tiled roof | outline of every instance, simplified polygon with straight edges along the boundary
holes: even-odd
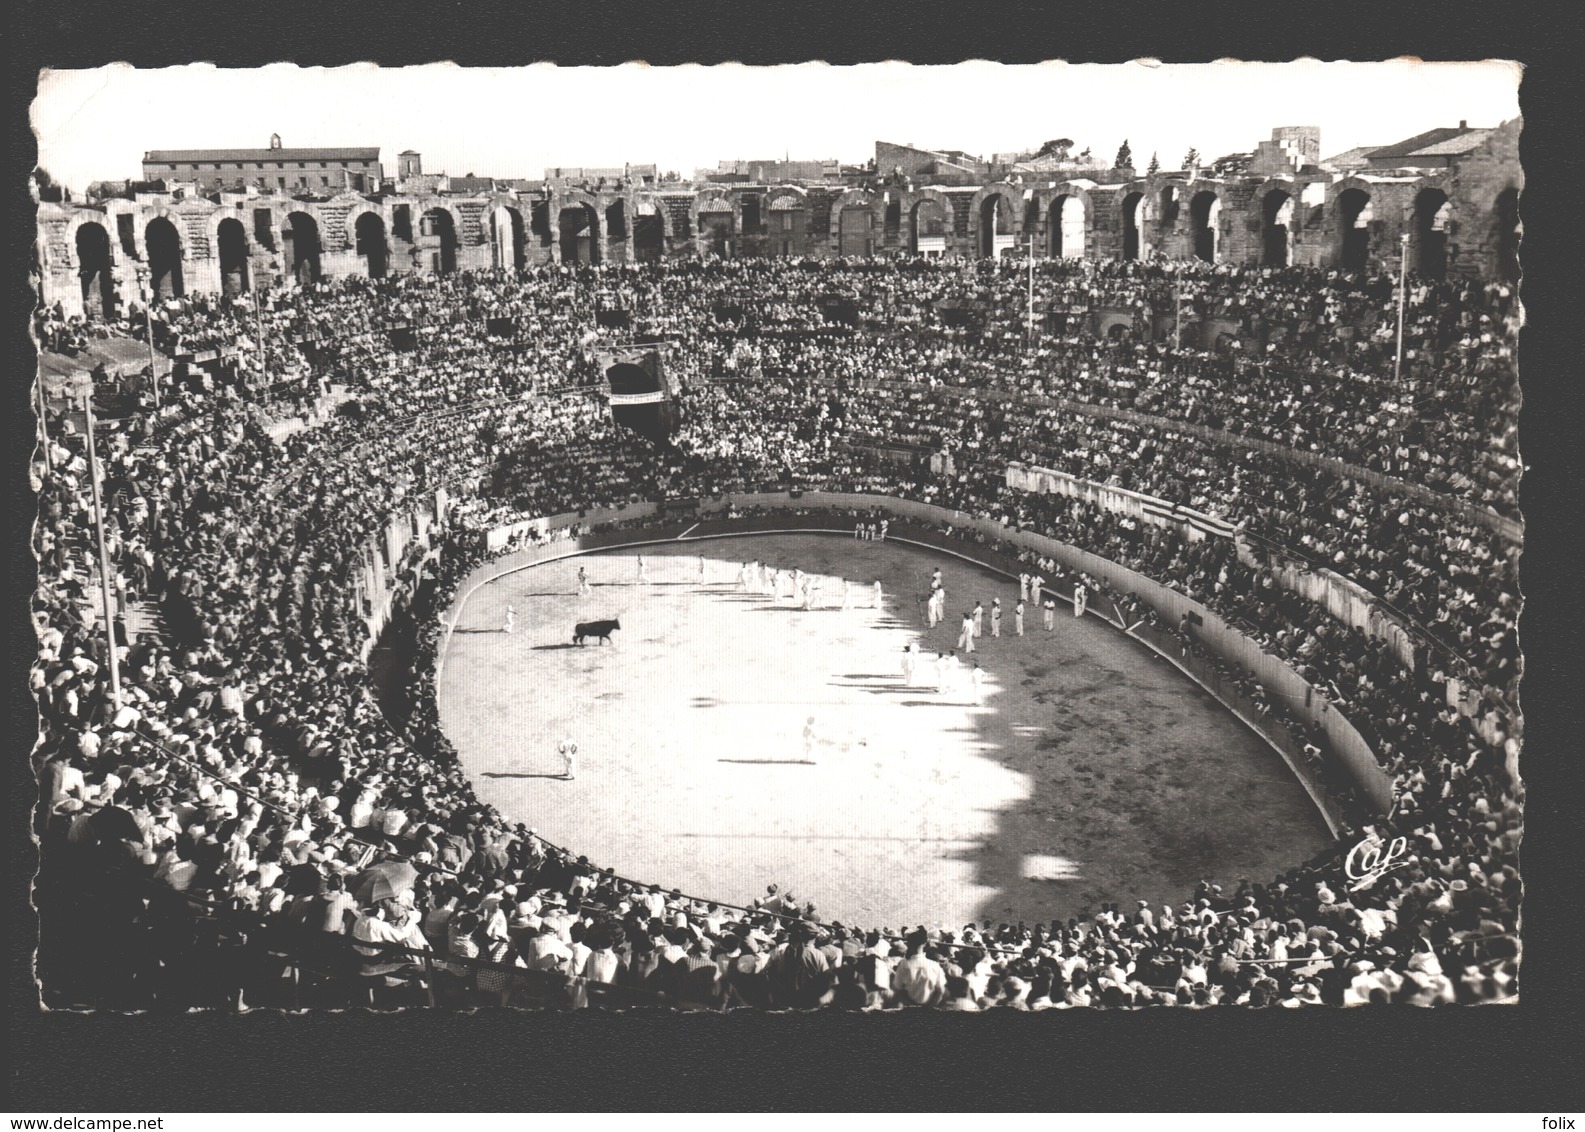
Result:
[[[1463,132],[1453,138],[1418,149],[1408,156],[1414,157],[1427,156],[1454,156],[1470,152],[1479,146],[1495,131],[1490,129],[1479,129]]]
[[[1429,131],[1390,145],[1370,147],[1358,147],[1326,159],[1321,163],[1327,166],[1372,164],[1379,166],[1392,161],[1412,162],[1413,158],[1455,156],[1471,152],[1487,139],[1495,130],[1483,128],[1444,127]]]
[[[339,148],[287,148],[191,150],[155,150],[146,152],[143,159],[145,164],[164,164],[198,162],[332,161],[378,161],[379,147],[343,147]]]

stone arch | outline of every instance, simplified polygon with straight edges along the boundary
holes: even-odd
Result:
[[[385,278],[389,268],[390,250],[386,220],[381,210],[371,208],[360,211],[353,223],[353,245],[356,255],[364,261],[368,277],[375,279]]]
[[[768,211],[772,208],[774,203],[791,197],[797,201],[796,208],[808,208],[808,194],[802,187],[794,185],[777,185],[768,189],[764,196],[761,210]]]
[[[430,199],[420,203],[418,214],[418,230],[415,234],[418,254],[421,260],[426,256],[428,269],[432,274],[446,275],[457,271],[461,231],[460,219],[455,209],[436,203]]]
[[[1135,188],[1123,193],[1119,206],[1121,212],[1122,250],[1121,259],[1126,260],[1145,260],[1149,251],[1146,235],[1148,220],[1148,195],[1143,188]]]
[[[603,213],[598,198],[583,190],[567,189],[556,192],[552,198],[553,220],[558,258],[562,262],[599,264],[602,260]]]
[[[848,189],[832,202],[829,235],[833,238],[840,236],[840,216],[846,209],[869,209],[872,213],[877,211],[876,207],[882,199],[881,194],[869,190],[859,189]]]
[[[1115,340],[1125,334],[1133,332],[1134,316],[1131,312],[1113,309],[1107,309],[1095,314],[1095,334]]]
[[[1094,183],[1081,180],[1060,183],[1042,191],[1047,227],[1046,247],[1051,258],[1083,258],[1088,254],[1093,215],[1093,202],[1088,189]]]
[[[883,224],[882,195],[868,190],[851,189],[844,192],[832,203],[829,234],[835,243],[838,254],[844,256],[864,256],[873,255]]]
[[[627,241],[630,236],[630,226],[626,201],[623,197],[615,197],[606,204],[603,210],[604,229],[608,242]]]
[[[654,262],[664,258],[673,235],[673,227],[669,213],[663,200],[653,194],[639,193],[632,197],[632,246],[634,259],[640,262]]]
[[[464,228],[463,218],[459,210],[444,198],[437,196],[427,196],[413,202],[412,213],[415,221],[424,215],[436,211],[443,211],[450,216],[452,229],[457,235],[459,246]]]
[[[1024,246],[1028,247],[1028,238],[1041,230],[1042,220],[1048,215],[1047,211],[1049,202],[1040,193],[1026,193],[1021,226],[1021,230],[1024,235]],[[1044,251],[1049,242],[1049,237],[1041,241],[1041,250]]]
[[[108,320],[115,317],[115,294],[113,274],[114,254],[109,230],[99,218],[79,218],[69,225],[68,253],[79,279],[84,314],[91,319],[97,314]]]
[[[1008,246],[1016,247],[1022,232],[1021,191],[1007,182],[996,182],[982,187],[971,199],[969,211],[970,222],[975,225],[977,254],[984,258],[993,258]]]
[[[1498,193],[1492,204],[1492,221],[1494,225],[1496,241],[1495,272],[1497,278],[1510,282],[1518,282],[1521,275],[1520,253],[1522,242],[1522,218],[1520,212],[1520,189],[1511,185]]]
[[[360,197],[349,209],[344,218],[344,246],[348,248],[356,248],[358,243],[358,225],[363,217],[372,213],[380,218],[383,227],[388,231],[390,227],[390,219],[383,207]]]
[[[529,218],[524,212],[517,198],[503,195],[497,195],[490,198],[481,217],[481,229],[485,231],[491,246],[492,266],[520,273],[526,265],[529,234]]]
[[[81,266],[76,258],[77,236],[78,231],[83,225],[96,224],[104,228],[111,241],[113,258],[117,244],[116,235],[116,213],[108,210],[102,213],[95,210],[83,209],[74,211],[68,220],[63,235],[63,240],[69,256],[69,261],[74,268]],[[122,248],[123,258],[127,255],[126,249]]]
[[[246,293],[252,290],[251,245],[244,222],[237,215],[224,215],[216,222],[213,246],[223,295],[231,296]]]
[[[909,254],[945,255],[953,230],[954,211],[950,198],[938,188],[927,186],[894,194],[900,205],[900,219],[904,229],[900,236],[902,244]],[[922,250],[920,243],[921,237],[928,242]]]
[[[1224,203],[1222,195],[1213,188],[1203,186],[1189,197],[1187,211],[1190,219],[1191,231],[1190,251],[1193,257],[1204,262],[1215,263],[1219,261],[1221,249],[1220,229]]]
[[[146,254],[142,244],[143,220],[144,209],[135,202],[114,198],[104,202],[103,219],[122,260],[146,260]]]
[[[1370,225],[1374,219],[1372,196],[1369,183],[1353,178],[1348,178],[1334,185],[1330,211],[1335,217],[1336,256],[1339,266],[1347,271],[1363,272],[1368,270],[1370,255]]]
[[[639,216],[655,215],[659,217],[661,230],[668,240],[676,238],[670,213],[663,199],[654,193],[638,193],[633,196],[631,212],[634,218],[635,227]]]
[[[761,204],[761,218],[766,231],[766,250],[772,257],[788,257],[804,255],[807,250],[809,204],[807,192],[797,185],[777,185],[767,191]]]
[[[1186,182],[1179,178],[1168,177],[1155,182],[1151,193],[1153,226],[1164,235],[1177,229],[1192,195]]]
[[[1059,191],[1051,195],[1046,206],[1048,235],[1047,240],[1047,251],[1050,258],[1070,259],[1083,258],[1086,253],[1090,203],[1088,195],[1081,191]]]
[[[322,238],[319,218],[307,209],[299,207],[288,210],[280,226],[287,273],[304,286],[317,281],[321,275]]]
[[[716,189],[706,189],[695,194],[690,204],[689,215],[690,228],[694,234],[696,247],[700,254],[714,254],[724,258],[732,255],[738,232],[738,205],[732,194]],[[702,221],[701,216],[730,217],[724,224],[720,219]]]
[[[1406,227],[1410,235],[1410,264],[1413,271],[1425,278],[1439,281],[1445,278],[1447,265],[1447,247],[1452,221],[1452,203],[1446,191],[1436,185],[1427,185],[1416,192],[1408,207],[1409,215]]]
[[[178,217],[173,218],[161,208],[144,217],[142,241],[148,266],[151,294],[156,299],[180,298],[185,294],[184,264],[186,257],[186,243],[182,236]]]
[[[1261,233],[1261,262],[1264,266],[1285,267],[1293,262],[1294,234],[1299,226],[1298,213],[1300,201],[1293,181],[1267,181],[1258,191],[1254,202],[1259,211],[1259,221]]]

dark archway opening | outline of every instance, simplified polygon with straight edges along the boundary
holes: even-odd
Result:
[[[1167,185],[1161,189],[1158,198],[1158,206],[1157,227],[1163,234],[1171,232],[1177,225],[1181,208],[1181,200],[1177,185]]]
[[[1122,202],[1123,234],[1122,259],[1131,261],[1142,258],[1142,247],[1140,217],[1145,194],[1138,192],[1134,192],[1127,195]]]
[[[646,352],[638,362],[618,362],[606,368],[606,376],[612,400],[610,408],[613,422],[631,430],[658,445],[667,444],[676,422],[676,409],[664,392],[658,371],[660,360],[653,352]]]
[[[1367,269],[1369,258],[1369,224],[1372,218],[1371,199],[1367,193],[1358,189],[1348,189],[1339,195],[1340,229],[1339,265],[1346,271],[1363,272]]]
[[[665,242],[664,222],[658,211],[647,213],[641,212],[635,217],[633,241],[635,258],[641,262],[655,262],[663,259]]]
[[[980,256],[987,258],[995,258],[999,253],[999,244],[1006,245],[1009,241],[997,239],[1008,235],[1008,213],[1011,208],[1001,193],[993,193],[982,201],[980,211]]]
[[[896,248],[901,240],[902,226],[902,208],[900,200],[892,199],[886,203],[883,214],[883,240],[889,248]]]
[[[560,210],[558,222],[559,232],[559,243],[562,262],[595,264],[599,263],[599,246],[598,229],[593,208],[584,204],[566,206]]]
[[[248,241],[243,223],[234,218],[228,218],[221,221],[217,228],[217,245],[223,294],[233,296],[245,293],[251,289]]]
[[[1520,279],[1521,269],[1519,255],[1522,233],[1522,228],[1519,210],[1519,189],[1509,187],[1497,196],[1494,207],[1497,242],[1497,275],[1508,282],[1516,282]]]
[[[540,249],[547,249],[553,246],[554,239],[551,229],[549,207],[548,202],[540,201],[531,204],[529,220],[529,232]]]
[[[867,206],[851,206],[842,209],[839,219],[839,254],[846,257],[867,257],[874,255],[874,211]]]
[[[1426,189],[1417,194],[1414,207],[1413,260],[1414,269],[1423,279],[1442,280],[1446,274],[1447,230],[1451,209],[1447,194],[1438,189]]]
[[[99,223],[86,223],[78,228],[75,241],[84,315],[89,318],[100,317],[110,320],[115,318],[115,302],[110,241],[108,231]]]
[[[506,228],[497,235],[498,244],[502,245],[502,265],[511,267],[515,272],[522,272],[526,266],[527,233],[524,218],[521,212],[514,208],[506,208],[500,211],[505,216]]]
[[[149,222],[145,230],[145,240],[151,283],[155,296],[161,300],[182,297],[185,292],[183,273],[181,239],[174,225],[162,216]]]
[[[1293,196],[1284,190],[1274,189],[1265,194],[1262,205],[1262,219],[1263,241],[1262,263],[1266,266],[1285,267],[1291,264],[1291,228],[1294,211]]]
[[[1203,190],[1192,198],[1190,208],[1193,231],[1193,251],[1196,258],[1204,262],[1217,263],[1217,231],[1221,202],[1216,193]]]
[[[420,220],[421,237],[428,258],[430,271],[443,276],[456,272],[458,242],[455,225],[450,212],[442,208],[434,208],[423,213]]]
[[[910,251],[916,255],[941,256],[945,250],[946,225],[945,212],[940,202],[934,199],[925,199],[917,203],[912,210]]]
[[[321,243],[317,221],[306,213],[294,212],[288,216],[286,228],[283,233],[288,272],[302,285],[306,286],[318,281],[320,274]]]
[[[725,211],[699,212],[697,224],[703,252],[723,258],[729,258],[733,253],[734,213]]]
[[[355,240],[356,252],[365,262],[368,276],[373,279],[385,278],[388,270],[388,252],[384,219],[378,213],[366,212],[358,217],[355,223]]]
[[[607,240],[611,242],[626,241],[628,237],[628,228],[624,201],[618,200],[609,205],[605,211],[605,230]]]

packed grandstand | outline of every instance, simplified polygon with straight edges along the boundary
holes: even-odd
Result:
[[[1397,279],[1324,268],[1064,260],[1034,266],[1035,323],[1022,262],[905,259],[711,260],[342,279],[239,296],[193,295],[157,307],[151,338],[164,354],[217,360],[132,389],[117,426],[98,436],[108,553],[121,602],[153,612],[119,642],[120,703],[109,694],[89,456],[78,406],[50,403],[36,460],[39,656],[31,677],[40,712],[40,984],[48,1005],[117,1007],[550,1004],[954,1009],[1485,1002],[1516,994],[1521,820],[1518,613],[1517,292],[1511,283],[1408,278],[1399,376]],[[540,540],[599,536],[600,528],[520,529],[505,544],[486,536],[521,520],[659,502],[824,490],[919,501],[1047,536],[1121,565],[1201,603],[1299,674],[1359,731],[1393,784],[1387,810],[1373,805],[1332,761],[1311,709],[1266,694],[1248,672],[1226,675],[1304,750],[1341,816],[1338,847],[1262,882],[1207,882],[1166,907],[1109,905],[1065,922],[910,927],[835,924],[778,891],[745,907],[614,873],[480,803],[438,723],[434,674],[459,586],[480,564]],[[614,341],[662,342],[679,425],[658,445],[613,423],[600,357]],[[1010,487],[1009,465],[1036,467],[1190,507],[1237,533],[1203,539],[1071,496]],[[1411,644],[1396,650],[1282,579],[1322,569],[1356,584]],[[385,565],[394,595],[370,593],[370,545],[417,506],[427,527]],[[371,618],[386,606],[415,658],[409,672],[370,672]],[[1213,664],[1191,628],[1090,579],[1091,591]],[[46,349],[86,346],[95,326],[46,308],[35,325]],[[1346,854],[1402,840],[1392,869],[1361,886]],[[1211,340],[1161,330],[1188,303],[1196,320],[1229,327]],[[596,328],[595,309],[625,311],[625,327]],[[1080,580],[1041,564],[1059,596]],[[144,312],[109,332],[144,338]],[[1131,312],[1101,331],[1098,312]]]

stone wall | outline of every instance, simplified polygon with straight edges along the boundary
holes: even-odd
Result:
[[[859,191],[830,185],[718,185],[654,189],[630,186],[584,189],[558,183],[540,191],[476,196],[363,195],[349,192],[314,202],[273,196],[171,199],[154,194],[87,205],[39,205],[37,231],[38,286],[44,301],[72,315],[117,318],[155,298],[156,285],[186,293],[246,289],[284,279],[376,274],[415,273],[561,262],[560,226],[563,208],[586,207],[594,211],[593,258],[603,263],[630,263],[641,254],[636,237],[642,204],[665,223],[659,254],[671,259],[716,254],[831,258],[873,242],[876,256],[911,254],[915,207],[934,200],[945,216],[944,254],[980,255],[982,205],[999,191],[1009,207],[1001,226],[1024,250],[1032,233],[1036,258],[1050,255],[1054,205],[1070,196],[1084,205],[1084,255],[1100,259],[1122,258],[1125,251],[1124,202],[1142,193],[1141,252],[1176,260],[1197,255],[1194,200],[1209,192],[1221,203],[1214,224],[1216,261],[1260,265],[1268,255],[1267,199],[1285,191],[1294,201],[1284,252],[1290,263],[1320,266],[1344,264],[1346,193],[1365,193],[1371,209],[1356,250],[1369,270],[1397,270],[1403,236],[1424,237],[1416,206],[1446,198],[1445,256],[1448,275],[1496,278],[1514,270],[1520,121],[1507,122],[1456,168],[1425,173],[1333,175],[1319,172],[1223,178],[1176,172],[1103,184],[1082,180],[987,184],[976,190],[918,185]],[[151,263],[148,233],[155,221],[169,221],[180,240],[179,271]],[[236,220],[246,241],[243,263],[220,264],[221,224]],[[844,249],[842,212],[858,207],[873,211],[873,227],[862,241],[852,226]],[[610,235],[608,209],[621,204],[626,232]],[[296,231],[318,234],[318,254],[305,255]],[[743,203],[758,198],[759,223],[744,224]],[[380,236],[360,252],[358,224]],[[1411,267],[1418,261],[1418,243],[1411,243]],[[444,214],[441,229],[424,220]]]

